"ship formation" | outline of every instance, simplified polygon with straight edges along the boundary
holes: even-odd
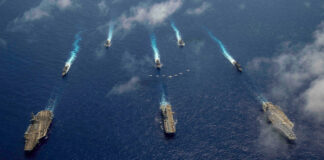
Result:
[[[40,142],[43,139],[47,136],[48,131],[53,119],[53,112],[49,110],[43,110],[34,115],[33,115],[29,125],[24,135],[25,141],[25,145],[24,150],[28,152],[33,150]],[[263,110],[269,122],[272,124],[273,128],[280,132],[284,136],[291,140],[296,140],[296,136],[293,130],[294,125],[288,118],[280,108],[279,106],[274,105],[270,102],[263,102],[262,105]],[[162,102],[166,102],[160,104],[160,109],[162,114],[163,120],[163,125],[164,131],[166,135],[174,135],[176,132],[175,122],[173,117],[174,113],[170,104],[165,101],[164,97]],[[74,48],[70,53],[70,57],[67,62],[66,62],[62,72],[62,77],[65,77],[68,73],[73,62],[77,56],[77,54],[79,51],[79,42],[81,39],[80,32],[75,36],[76,40],[73,44]],[[221,47],[222,53],[233,65],[241,73],[243,70],[240,64],[235,60],[232,57],[226,49],[222,42],[209,32],[208,32],[211,38]],[[154,33],[151,36],[151,45],[154,52],[154,59],[155,67],[159,70],[161,69],[162,65],[158,48],[157,49],[156,39]],[[177,38],[177,43],[179,47],[184,47],[185,43],[182,39],[179,31],[173,23],[172,26],[175,31]],[[113,29],[113,26],[111,26],[109,32],[109,36],[104,45],[107,48],[111,47],[111,41]]]
[[[43,138],[47,136],[48,130],[51,124],[53,118],[53,114],[52,111],[47,110],[43,110],[34,115],[32,115],[31,123],[28,127],[24,135],[25,141],[25,145],[24,150],[28,152],[32,151]]]
[[[294,132],[293,131],[294,124],[290,121],[283,111],[281,110],[279,106],[274,105],[270,102],[263,102],[262,106],[264,113],[265,113],[268,120],[276,130],[289,140],[293,141],[296,140],[296,136]]]

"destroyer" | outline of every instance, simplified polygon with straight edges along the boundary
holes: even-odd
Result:
[[[174,122],[172,109],[170,104],[163,104],[160,106],[161,112],[162,110],[163,119],[164,119],[163,121],[165,134],[170,135],[174,135],[176,131],[175,126],[175,122]]]
[[[63,67],[62,77],[66,76],[66,74],[67,74],[69,70],[71,65],[69,64],[71,63],[66,63],[64,69]]]
[[[178,46],[180,47],[184,47],[185,46],[185,42],[181,39],[179,40],[178,41]]]
[[[159,59],[155,59],[156,68],[159,69],[163,66],[162,65]]]
[[[240,64],[238,62],[234,61],[233,64],[239,72],[242,72],[242,68]]]
[[[111,46],[111,41],[109,40],[108,39],[104,45],[107,49],[108,48]]]
[[[38,144],[40,139],[41,139],[47,135],[48,130],[53,118],[53,114],[51,111],[47,110],[43,110],[39,112],[38,111],[37,115],[32,115],[31,123],[28,127],[24,135],[25,141],[25,145],[24,150],[27,151],[32,151],[37,144]]]
[[[263,102],[262,106],[263,110],[266,114],[268,120],[272,123],[273,127],[290,140],[295,140],[296,138],[296,136],[293,131],[294,124],[292,123],[280,108],[279,106],[274,105],[270,102]]]

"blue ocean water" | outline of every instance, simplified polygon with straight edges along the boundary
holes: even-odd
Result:
[[[107,38],[108,24],[116,19],[132,7],[139,5],[141,1],[122,1],[115,3],[108,1],[109,11],[107,15],[100,15],[97,4],[101,1],[78,1],[78,6],[70,10],[63,11],[55,10],[50,17],[28,24],[25,31],[12,31],[10,25],[15,18],[20,17],[28,10],[38,5],[41,1],[30,1],[22,3],[17,0],[8,0],[0,5],[0,38],[6,40],[6,45],[0,46],[0,133],[1,137],[0,148],[0,159],[220,159],[324,159],[323,142],[309,136],[319,128],[312,128],[313,122],[304,117],[300,119],[300,112],[293,106],[282,106],[288,116],[295,124],[295,129],[298,139],[295,144],[287,143],[281,136],[275,137],[276,143],[270,146],[264,145],[266,138],[261,136],[266,125],[260,105],[255,96],[255,87],[262,93],[267,93],[266,87],[273,79],[265,73],[256,73],[245,70],[242,74],[238,73],[232,65],[222,54],[219,45],[212,40],[204,28],[208,28],[214,35],[222,41],[228,51],[243,67],[255,57],[271,57],[277,55],[276,51],[282,42],[289,41],[293,43],[307,43],[311,41],[313,32],[323,19],[323,2],[319,0],[311,0],[311,8],[305,7],[306,1],[282,0],[228,0],[208,1],[213,6],[203,14],[198,16],[185,15],[186,9],[198,7],[196,1],[184,1],[182,7],[159,26],[154,27],[138,24],[126,33],[117,29],[119,24],[114,22],[116,31],[113,35],[111,48],[106,49],[102,46]],[[24,154],[24,133],[29,123],[30,115],[48,107],[54,105],[54,119],[47,139],[31,154]],[[162,94],[161,84],[165,91],[167,100],[172,106],[175,113],[177,133],[174,138],[166,138],[160,125],[162,121],[159,106]],[[79,32],[82,39],[78,44],[80,48],[67,77],[62,79],[61,72],[73,48],[75,37]],[[163,66],[160,72],[155,69],[150,36],[154,32],[156,40]],[[138,79],[136,86],[132,91],[114,95],[113,88],[127,82],[134,77]],[[187,45],[183,48],[178,48],[175,34],[170,25],[171,19],[175,23]],[[173,75],[173,78],[160,77]],[[305,128],[297,126],[310,126]]]

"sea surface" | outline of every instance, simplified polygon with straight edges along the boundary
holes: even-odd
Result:
[[[311,137],[313,132],[321,132],[323,127],[310,119],[306,117],[301,118],[299,107],[289,105],[281,106],[287,115],[295,124],[295,131],[298,138],[295,143],[290,143],[270,128],[264,117],[261,104],[255,96],[262,93],[267,94],[273,77],[265,72],[250,72],[246,66],[255,57],[272,57],[277,55],[282,43],[289,41],[293,44],[306,44],[313,41],[312,34],[324,18],[324,2],[320,0],[271,0],[227,0],[207,1],[211,7],[200,15],[186,15],[186,9],[199,7],[201,3],[197,1],[184,0],[181,8],[158,25],[136,23],[129,31],[119,29],[118,19],[122,14],[131,15],[130,8],[147,3],[143,1],[105,1],[110,10],[103,16],[98,9],[98,1],[74,1],[77,5],[68,10],[53,9],[50,16],[36,21],[15,25],[14,20],[41,3],[41,0],[28,1],[14,0],[5,0],[0,3],[0,38],[5,41],[0,47],[0,160],[36,159],[200,159],[324,159],[324,138]],[[24,133],[30,123],[31,113],[36,113],[51,106],[54,113],[54,118],[47,138],[30,154],[24,153]],[[175,114],[177,132],[173,138],[166,137],[163,132],[160,108],[161,97],[164,93]],[[208,36],[207,30],[220,39],[228,51],[243,67],[243,72],[239,73],[223,55],[219,45]],[[73,44],[78,33],[82,40],[77,44],[80,48],[67,76],[62,79],[61,71],[74,48]],[[153,51],[151,47],[151,36],[154,32],[163,68],[158,72],[154,67]],[[106,49],[103,45],[107,37],[110,20],[115,22],[115,31],[113,35],[111,48]],[[187,46],[181,49],[177,45],[175,33],[170,25],[173,20]],[[264,97],[276,105],[281,105],[270,97]],[[148,5],[163,1],[147,1]]]

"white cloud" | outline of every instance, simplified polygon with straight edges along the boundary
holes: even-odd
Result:
[[[100,44],[97,48],[95,52],[96,53],[96,57],[97,59],[101,59],[106,53],[107,52],[107,48],[104,47],[104,43],[106,43],[104,41],[101,43]]]
[[[6,2],[6,0],[0,0],[0,6]]]
[[[266,121],[265,120],[265,115],[260,115],[257,119],[259,122],[260,129],[260,133],[256,141],[256,145],[258,149],[259,148],[258,152],[262,153],[266,158],[263,159],[277,159],[281,157],[287,153],[288,148],[289,144],[285,141],[283,139],[281,134],[277,131]]]
[[[109,9],[105,1],[103,0],[102,1],[98,3],[98,7],[101,13],[105,15],[106,14],[108,13]]]
[[[127,52],[125,52],[122,58],[122,64],[123,68],[127,70],[128,72],[132,72],[133,73],[146,70],[150,66],[154,67],[153,62],[154,60],[148,56],[140,57],[141,58],[136,58],[136,56],[131,54]]]
[[[10,31],[28,31],[33,24],[30,22],[32,22],[43,19],[43,18],[50,17],[52,13],[53,13],[58,10],[64,11],[65,10],[69,8],[72,8],[72,6],[77,6],[73,2],[73,0],[42,0],[39,4],[39,5],[26,11],[22,16],[16,18],[11,22],[7,25],[7,30]]]
[[[304,4],[306,8],[310,8],[311,7],[311,3],[309,2],[304,2]]]
[[[204,2],[203,1],[202,5],[197,8],[191,9],[187,9],[186,13],[190,15],[199,15],[203,13],[208,9],[210,8],[210,3]]]
[[[40,8],[36,7],[37,8],[32,8],[32,9],[24,13],[23,17],[21,18],[23,19],[18,19],[14,20],[17,22],[18,21],[24,21],[26,22],[35,20],[40,19],[44,17],[49,16],[49,13],[48,13]]]
[[[124,1],[122,0],[113,0],[112,3],[113,4],[120,3]]]
[[[4,39],[0,38],[0,47],[5,48],[6,48],[7,44],[7,43]]]
[[[56,3],[58,4],[55,4],[59,7],[57,8],[64,9],[72,5],[72,0],[57,0]]]
[[[251,62],[252,68],[260,69],[262,64],[271,64],[271,68],[269,73],[273,75],[275,79],[271,92],[271,95],[276,98],[282,99],[291,98],[296,100],[300,100],[304,106],[304,110],[311,114],[316,116],[320,119],[324,119],[321,118],[324,111],[324,50],[324,22],[319,25],[319,26],[313,35],[314,41],[311,43],[305,45],[299,49],[295,49],[298,47],[291,47],[289,43],[285,43],[285,48],[282,53],[278,56],[270,59],[268,58],[260,58],[256,59]]]
[[[193,46],[193,50],[196,55],[197,55],[201,54],[201,50],[203,49],[205,45],[205,41],[199,41],[195,42],[195,45]]]
[[[13,21],[16,23],[26,22],[30,22],[36,20],[42,19],[42,18],[50,16],[53,11],[53,9],[57,8],[63,10],[67,8],[72,6],[72,0],[42,0],[39,5],[25,12],[22,17],[18,18],[17,18]]]
[[[320,120],[323,120],[324,118],[322,115],[323,112],[324,114],[324,76],[323,76],[320,78],[316,79],[312,82],[311,87],[306,90],[303,96],[304,96],[306,100],[306,104],[305,108],[307,111],[311,111],[312,113],[321,114],[317,116],[319,116]]]
[[[157,25],[163,22],[167,18],[174,13],[181,7],[183,3],[182,0],[168,0],[163,2],[152,4],[154,5],[148,6],[147,4],[143,4],[136,7],[132,7],[130,10],[131,14],[130,16],[126,16],[126,14],[124,14],[119,18],[121,25],[123,29],[131,29],[134,24],[135,23],[139,23],[153,25]]]
[[[129,92],[134,91],[138,88],[140,79],[138,78],[140,77],[132,77],[129,81],[123,84],[118,85],[114,86],[111,90],[107,95],[116,94],[114,95],[119,95],[124,93],[128,93]]]
[[[239,4],[238,7],[240,10],[244,10],[246,7],[246,5],[244,4]]]

